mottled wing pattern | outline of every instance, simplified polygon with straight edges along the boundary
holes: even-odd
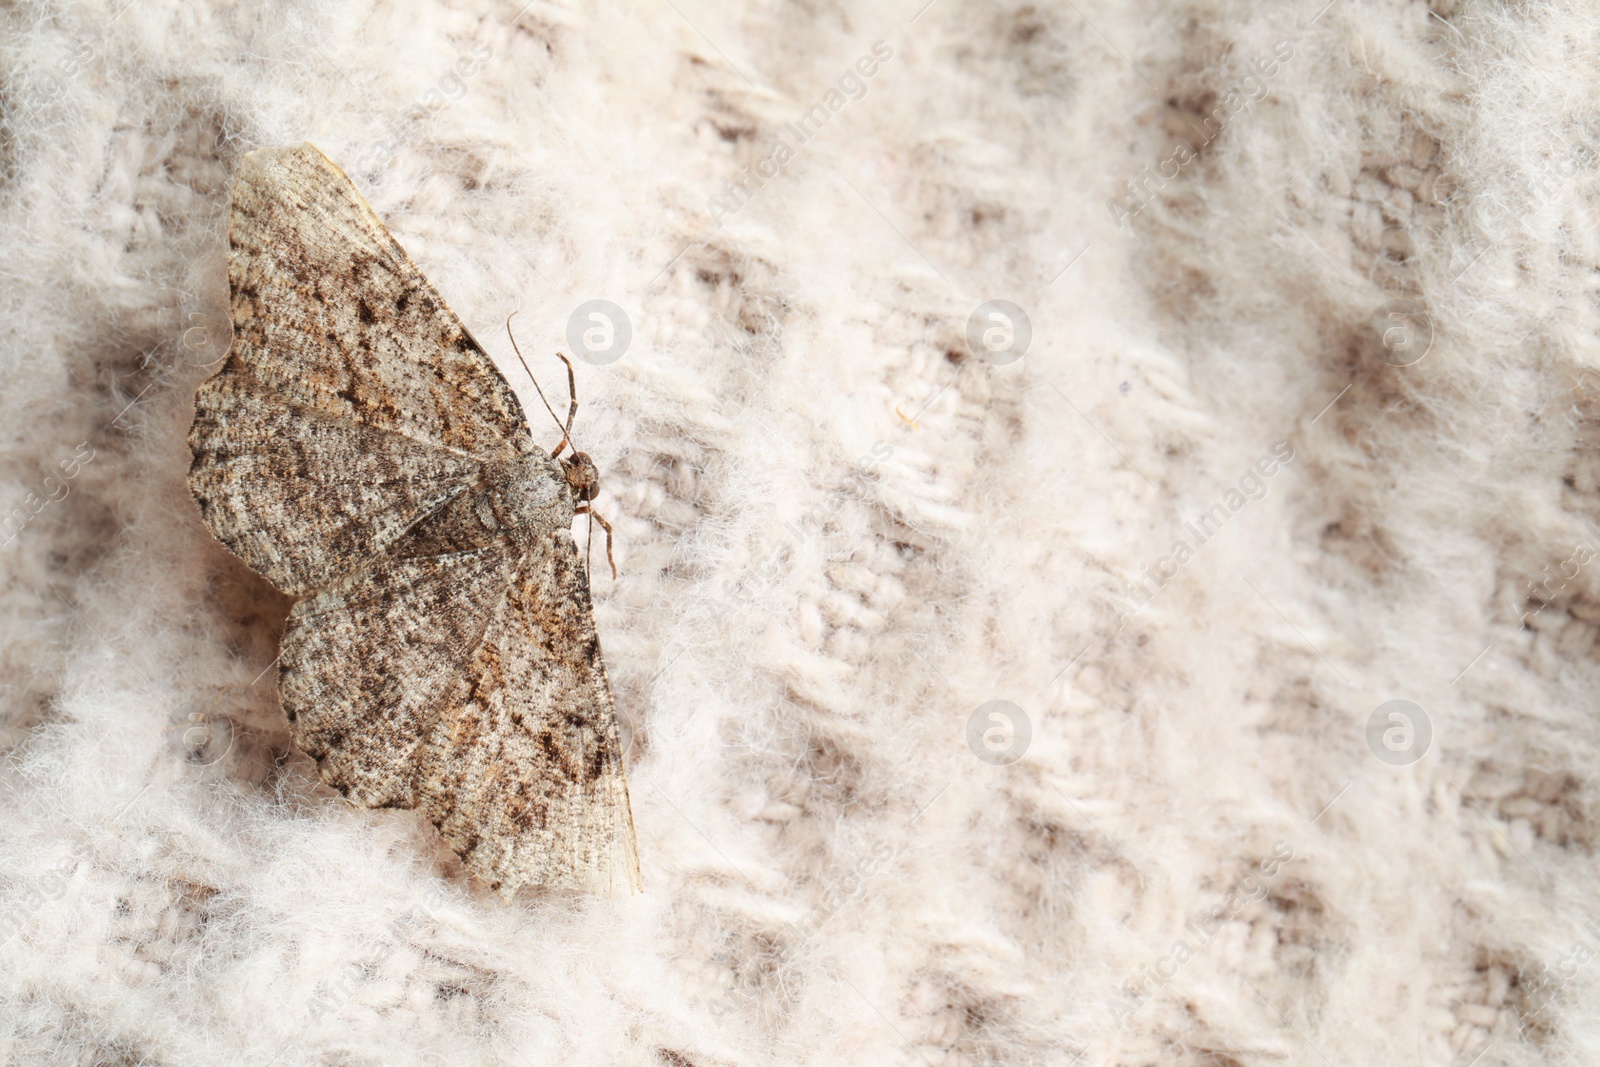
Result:
[[[558,530],[546,545],[527,556],[464,673],[463,684],[442,707],[422,753],[420,790],[423,809],[474,874],[508,896],[522,883],[595,889],[640,888],[640,874],[615,710],[600,653],[584,571],[570,533]]]
[[[352,800],[370,807],[420,808],[477,878],[510,897],[522,883],[595,889],[639,886],[638,864],[615,715],[582,570],[571,534],[562,531],[518,561],[505,540],[471,551],[420,557],[388,556],[368,569],[294,606],[284,640],[282,695],[296,744],[317,760],[322,777]]]
[[[234,341],[227,363],[197,391],[190,484],[215,534],[253,568],[290,594],[303,595],[343,574],[474,478],[484,459],[537,452],[515,395],[489,359],[365,203],[347,177],[314,147],[305,144],[244,155],[236,178],[229,232]],[[241,457],[264,448],[288,464],[273,467]],[[293,438],[276,449],[266,435],[286,432]]]
[[[246,563],[299,600],[291,611],[283,642],[280,690],[295,742],[316,760],[323,779],[362,806],[417,808],[431,818],[475,875],[509,896],[522,884],[639,888],[639,871],[613,704],[600,655],[585,575],[569,531],[571,491],[557,464],[533,445],[519,404],[507,383],[368,208],[347,178],[311,145],[246,154],[235,186],[230,267],[235,337],[229,360],[197,392],[190,485],[209,526]]]
[[[520,403],[492,362],[374,214],[347,177],[312,144],[252,152],[243,157],[235,183],[229,231],[230,273],[235,339],[230,361],[242,370],[326,411],[448,449],[479,456],[532,448]]]
[[[388,430],[336,417],[265,391],[255,379],[232,374],[206,384],[190,435],[196,454],[188,482],[209,527],[222,543],[287,594],[305,596],[341,577],[476,481],[481,465],[477,460],[432,448]]]
[[[356,803],[369,807],[416,808],[419,751],[443,702],[459,687],[464,665],[470,661],[504,600],[516,566],[506,543],[500,542],[472,550],[412,558],[384,557],[350,577],[294,604],[282,642],[280,692],[295,744],[317,761],[322,779]]]

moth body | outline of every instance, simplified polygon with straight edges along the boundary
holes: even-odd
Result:
[[[523,456],[489,467],[485,473],[486,488],[483,495],[497,529],[522,547],[548,539],[555,530],[571,528],[576,506],[559,462],[541,454],[532,456]]]

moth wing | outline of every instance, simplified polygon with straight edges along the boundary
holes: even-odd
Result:
[[[360,567],[415,524],[476,482],[482,467],[476,459],[439,451],[384,429],[308,407],[272,393],[246,374],[213,378],[202,391],[189,437],[194,458],[188,484],[206,523],[218,540],[282,591],[301,597]]]
[[[443,705],[422,753],[420,793],[424,810],[477,878],[509,897],[523,884],[610,890],[626,885],[633,892],[641,887],[637,847],[623,765],[618,721],[599,646],[585,572],[570,533],[559,529],[525,556],[468,667],[463,686]]]
[[[234,188],[228,240],[235,340],[229,364],[313,406],[441,448],[477,456],[496,454],[527,441],[529,432],[519,401],[497,368],[372,211],[347,176],[314,146],[307,144],[254,151],[242,157]]]
[[[420,751],[443,704],[453,698],[515,573],[515,560],[502,542],[468,550],[410,557],[393,553],[293,605],[282,641],[280,693],[295,745],[316,760],[321,778],[355,803],[368,807],[416,808]]]
[[[368,556],[471,480],[484,459],[535,452],[520,404],[505,379],[338,168],[310,143],[246,153],[235,180],[229,235],[234,340],[227,362],[197,391],[190,486],[217,537],[287,593],[302,595],[342,574],[352,550],[369,541]],[[265,449],[272,454],[257,461],[240,458]],[[350,425],[342,440],[329,426]]]
[[[636,844],[622,763],[618,722],[601,657],[582,565],[569,532],[557,531],[524,556],[514,558],[509,541],[442,555],[405,557],[404,546],[425,542],[424,533],[407,539],[369,568],[294,605],[285,635],[281,690],[296,745],[316,759],[322,779],[360,805],[421,809],[476,877],[509,897],[522,883],[591,889],[640,884]]]

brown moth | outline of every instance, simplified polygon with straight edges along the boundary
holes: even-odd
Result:
[[[229,229],[233,345],[225,364],[197,390],[188,484],[209,529],[230,551],[283,592],[296,598],[283,638],[279,689],[294,743],[316,761],[322,779],[360,806],[417,809],[429,818],[473,875],[509,898],[522,885],[639,889],[639,868],[615,710],[599,648],[585,570],[569,528],[597,489],[595,468],[581,452],[558,460],[535,444],[511,386],[336,166],[311,144],[249,152],[238,166]]]

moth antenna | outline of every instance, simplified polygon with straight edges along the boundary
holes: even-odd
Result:
[[[515,353],[535,387],[540,398],[556,425],[563,430],[563,438],[552,452],[552,458],[557,455],[568,442],[567,432],[571,424],[571,414],[565,428],[545,397],[535,375],[522,355],[511,330],[511,319],[517,313],[513,311],[506,320],[506,328]],[[572,368],[568,363],[569,387],[571,382]],[[575,414],[576,402],[574,397],[571,413]]]

